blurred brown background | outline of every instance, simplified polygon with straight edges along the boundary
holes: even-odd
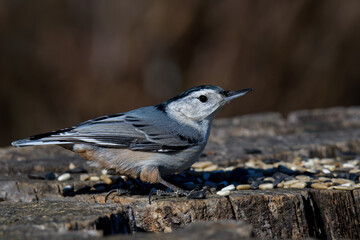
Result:
[[[254,0],[238,1],[174,1],[162,0],[148,1],[144,0],[112,1],[66,0],[50,1],[0,0],[0,146],[9,145],[12,140],[43,132],[73,125],[93,117],[124,111],[161,102],[193,86],[204,84],[213,84],[231,90],[253,87],[255,91],[227,106],[221,113],[222,117],[265,111],[279,111],[285,114],[291,110],[354,105],[360,105],[360,1],[312,1],[258,1]]]

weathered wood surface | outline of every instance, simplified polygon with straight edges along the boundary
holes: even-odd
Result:
[[[114,196],[105,204],[105,191],[89,194],[79,194],[67,197],[61,195],[61,189],[70,184],[79,189],[85,184],[76,178],[64,182],[28,179],[27,174],[32,173],[42,174],[49,171],[61,173],[67,171],[70,162],[91,172],[95,172],[100,170],[90,168],[82,158],[59,147],[33,147],[16,149],[10,147],[0,149],[0,238],[37,239],[60,239],[102,238],[103,234],[126,233],[136,232],[135,236],[126,236],[126,238],[138,237],[142,239],[154,238],[153,234],[139,234],[139,232],[174,232],[170,234],[156,234],[156,238],[175,238],[183,234],[191,239],[204,235],[219,239],[227,236],[234,239],[256,237],[266,239],[303,239],[309,237],[328,239],[348,238],[353,239],[360,239],[360,190],[344,191],[339,190],[293,189],[250,190],[234,191],[227,198],[209,194],[207,199],[190,200],[183,198],[160,197],[149,206],[146,195],[126,196]],[[224,120],[215,121],[211,138],[202,160],[209,160],[225,166],[253,159],[262,159],[270,157],[291,161],[294,156],[323,157],[357,157],[360,152],[360,107],[294,112],[286,119],[275,113],[253,115]],[[188,230],[184,227],[198,221],[205,221],[204,225],[196,225]],[[225,220],[234,220],[231,222],[222,222]]]

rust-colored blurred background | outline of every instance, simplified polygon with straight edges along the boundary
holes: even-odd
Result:
[[[12,140],[43,132],[73,125],[93,117],[124,111],[161,102],[193,86],[204,84],[214,84],[230,90],[254,87],[255,91],[227,106],[221,113],[222,117],[265,111],[279,111],[285,114],[291,110],[354,105],[360,105],[360,1],[355,0],[301,1],[258,1],[254,0],[236,1],[176,1],[160,0],[150,1],[142,0],[114,1],[64,0],[50,1],[2,0],[0,7],[0,146],[9,145]]]

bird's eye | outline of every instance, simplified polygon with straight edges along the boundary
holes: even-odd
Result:
[[[205,102],[207,101],[207,97],[205,95],[201,95],[200,97],[199,95],[199,100],[204,103]]]

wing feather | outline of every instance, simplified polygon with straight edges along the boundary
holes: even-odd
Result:
[[[170,121],[162,111],[159,111],[154,108],[154,115],[143,114],[144,108],[125,113],[112,115],[96,118],[79,124],[73,127],[31,137],[29,141],[43,142],[44,144],[48,144],[52,142],[68,144],[86,143],[104,147],[127,148],[133,150],[165,152],[172,152],[182,150],[194,145],[198,144],[199,138],[192,135],[188,137],[180,133],[179,129],[181,129],[180,125],[174,121]],[[163,126],[165,121],[168,121],[168,127]]]

